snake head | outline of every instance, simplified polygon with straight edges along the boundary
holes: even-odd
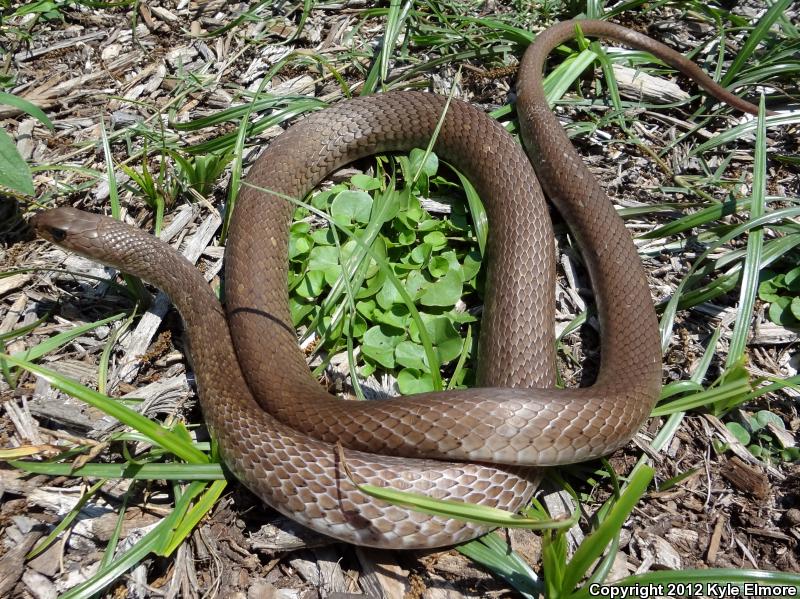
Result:
[[[154,275],[158,274],[152,265],[162,265],[162,269],[170,270],[164,265],[167,261],[175,268],[183,268],[182,257],[169,246],[143,231],[109,217],[86,212],[70,207],[63,207],[37,213],[30,219],[30,223],[39,236],[65,249],[108,266],[116,268],[148,280],[154,280]],[[168,281],[169,295],[175,296],[179,287],[172,286],[172,281]],[[192,267],[188,276],[198,275],[205,281],[196,269]],[[164,278],[155,278],[164,288]]]
[[[70,207],[63,207],[37,213],[31,218],[30,223],[39,236],[58,245],[86,256],[86,244],[91,243],[99,236],[99,226],[105,218]]]

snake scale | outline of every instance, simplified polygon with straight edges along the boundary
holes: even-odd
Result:
[[[204,416],[229,469],[267,504],[297,521],[327,535],[356,544],[392,548],[438,547],[468,540],[487,530],[478,525],[415,512],[365,496],[344,473],[339,457],[343,456],[354,480],[516,511],[531,497],[540,467],[572,463],[604,455],[624,445],[644,422],[660,393],[661,363],[657,321],[643,267],[627,231],[601,187],[582,162],[545,99],[541,77],[549,50],[575,36],[577,24],[584,35],[608,38],[651,53],[688,76],[717,98],[750,113],[757,109],[723,89],[683,56],[646,36],[604,21],[565,21],[539,34],[522,58],[516,105],[527,154],[499,124],[466,103],[423,92],[400,91],[349,100],[308,116],[275,139],[251,169],[235,209],[226,254],[226,306],[224,310],[199,272],[176,252],[144,232],[110,219],[64,207],[36,214],[32,221],[40,235],[65,247],[148,280],[168,293],[184,318]],[[469,176],[485,203],[491,229],[487,250],[487,286],[478,355],[478,389],[426,393],[398,400],[347,403],[329,395],[311,376],[290,320],[287,286],[287,243],[293,205],[283,197],[302,198],[335,169],[369,154],[425,147],[435,135],[434,152]],[[595,384],[585,388],[555,389],[553,234],[542,188],[564,217],[577,240],[595,292],[601,326],[601,364]]]

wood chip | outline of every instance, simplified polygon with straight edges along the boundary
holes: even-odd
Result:
[[[662,78],[649,75],[640,70],[621,65],[613,64],[613,71],[618,84],[620,95],[627,98],[648,103],[667,103],[685,101],[692,97],[674,82]]]
[[[765,322],[759,323],[757,322],[748,340],[749,343],[760,345],[784,345],[800,341],[800,334],[795,330],[788,329],[784,327],[771,322]]]
[[[749,527],[744,529],[744,531],[752,535],[764,537],[774,539],[785,542],[790,543],[794,540],[789,536],[777,530],[769,530],[757,528]]]
[[[325,546],[330,544],[334,541],[329,537],[324,536],[298,524],[287,518],[280,517],[272,522],[265,524],[255,533],[250,538],[251,546],[255,549],[270,552],[282,552],[305,548]]]
[[[16,430],[16,435],[23,443],[37,445],[43,445],[46,441],[39,433],[38,424],[34,419],[29,408],[28,401],[23,397],[19,405],[16,401],[8,401],[4,403],[5,411]]]
[[[656,566],[662,569],[681,570],[681,558],[679,554],[666,539],[654,534],[644,533],[639,538],[638,544],[642,558],[643,564],[646,563],[650,566]]]
[[[362,568],[362,575],[359,580],[360,585],[368,595],[383,599],[404,599],[406,592],[405,582],[409,577],[409,571],[399,565],[393,552],[360,547],[356,547],[355,551]]]
[[[429,580],[422,595],[422,599],[463,599],[470,596],[463,594],[452,584],[442,577],[432,573],[428,573]]]
[[[15,62],[21,62],[42,56],[46,54],[52,53],[62,49],[73,47],[77,44],[101,39],[107,36],[107,32],[103,30],[99,30],[84,35],[73,37],[40,48],[23,50],[14,55]]]
[[[0,334],[9,332],[14,328],[18,321],[20,316],[24,311],[28,303],[29,299],[24,293],[19,295],[19,296],[8,310],[0,325]]]
[[[715,526],[709,544],[707,552],[706,561],[712,567],[716,562],[717,554],[719,550],[722,534],[724,522],[724,519],[721,515],[717,517]]]
[[[27,569],[22,577],[22,581],[31,593],[37,599],[57,599],[58,595],[57,587],[46,577],[36,571]]]
[[[30,550],[42,535],[42,531],[34,530],[27,534],[19,543],[7,550],[5,554],[0,558],[0,597],[9,597],[10,593],[25,570],[25,556]]]
[[[349,592],[353,590],[349,586],[346,578],[339,564],[340,556],[339,551],[328,547],[315,549],[313,553],[315,559],[311,560],[301,557],[297,557],[289,561],[290,565],[298,572],[303,579],[313,585],[323,597],[334,592]]]
[[[32,277],[32,275],[25,273],[10,275],[9,277],[0,278],[0,296],[2,296],[9,292],[20,288],[26,284]]]
[[[142,528],[158,522],[162,519],[150,513],[143,512],[139,509],[131,508],[126,511],[122,524],[121,538],[126,538],[132,530]],[[92,519],[90,528],[95,538],[102,542],[108,542],[115,530],[118,522],[119,516],[118,512],[108,512]]]
[[[754,467],[750,466],[737,457],[732,457],[721,470],[721,475],[737,488],[742,491],[748,493],[758,499],[762,500],[767,498],[770,494],[770,486],[768,477],[761,471]]]
[[[575,506],[571,496],[565,491],[559,491],[546,494],[542,499],[550,515],[554,518],[568,518],[571,514]],[[571,555],[584,540],[584,534],[577,523],[571,527],[567,533],[567,538]]]
[[[785,429],[778,426],[773,422],[769,421],[766,426],[781,446],[783,449],[796,447],[796,440],[793,434]]]

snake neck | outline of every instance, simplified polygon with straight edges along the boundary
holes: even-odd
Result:
[[[107,244],[117,249],[113,258],[102,259],[105,263],[149,282],[162,290],[169,296],[184,320],[192,363],[210,366],[194,370],[199,392],[199,397],[208,425],[212,432],[223,424],[218,421],[216,406],[238,404],[257,413],[259,411],[243,375],[238,362],[223,308],[212,289],[199,270],[171,247],[145,232],[109,218],[102,218],[97,227],[97,236],[106,240]]]

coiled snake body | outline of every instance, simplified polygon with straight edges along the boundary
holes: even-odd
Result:
[[[32,221],[42,237],[153,282],[170,295],[186,322],[204,417],[230,470],[271,507],[320,532],[355,544],[396,548],[436,547],[471,539],[486,530],[477,525],[415,512],[366,497],[343,472],[334,443],[341,442],[348,467],[355,480],[516,511],[534,491],[535,467],[571,463],[607,454],[628,442],[650,412],[659,394],[661,373],[660,348],[656,318],[642,266],[624,225],[547,106],[541,80],[545,58],[551,49],[574,35],[576,23],[586,35],[606,37],[650,52],[685,73],[718,98],[750,113],[756,109],[713,83],[697,66],[652,39],[607,22],[563,22],[539,35],[522,60],[516,106],[529,158],[500,125],[469,105],[437,96],[418,92],[395,92],[350,100],[311,115],[277,138],[250,171],[248,182],[273,194],[246,187],[239,196],[226,253],[227,316],[200,273],[179,255],[150,236],[113,220],[65,207],[37,214]],[[280,196],[301,198],[333,170],[364,155],[427,146],[442,114],[446,113],[433,150],[469,177],[486,203],[490,226],[486,301],[478,356],[480,389],[423,394],[397,401],[343,402],[328,395],[310,375],[291,323],[286,285],[288,231],[293,205]],[[553,326],[554,286],[553,236],[539,181],[580,243],[596,295],[602,331],[600,372],[593,387],[555,390]]]

